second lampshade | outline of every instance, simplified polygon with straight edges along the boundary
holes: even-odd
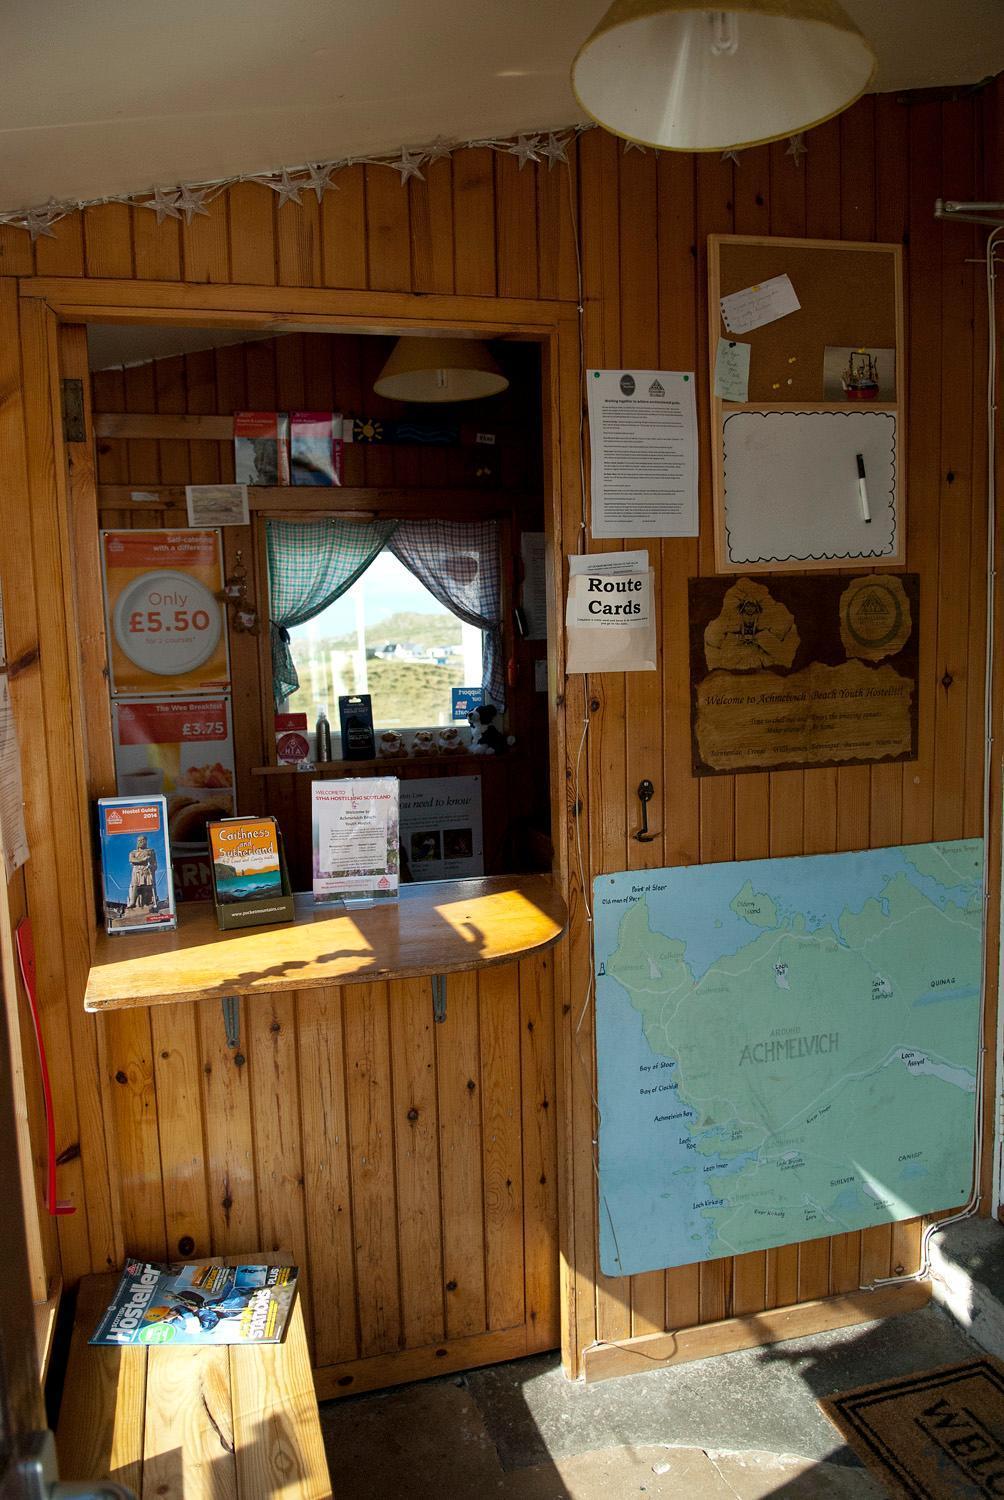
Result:
[[[385,397],[416,403],[439,403],[467,401],[494,395],[506,389],[509,382],[486,345],[480,341],[455,338],[400,337],[374,384],[375,393]]]

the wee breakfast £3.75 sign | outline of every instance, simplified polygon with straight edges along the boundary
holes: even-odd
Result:
[[[102,547],[112,692],[117,695],[223,690],[230,684],[223,606],[217,596],[224,585],[219,533],[215,530],[155,531],[103,531]]]

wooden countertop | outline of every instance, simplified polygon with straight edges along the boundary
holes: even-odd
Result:
[[[182,904],[176,931],[115,936],[99,933],[84,998],[85,1010],[96,1011],[225,996],[275,992],[461,971],[508,962],[554,944],[566,930],[568,911],[550,876],[528,874],[402,885],[399,902],[347,912],[341,908],[315,907],[311,895],[297,895],[295,922],[235,932],[219,932],[212,903]]]

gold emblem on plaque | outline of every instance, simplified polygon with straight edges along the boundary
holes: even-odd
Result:
[[[909,599],[899,577],[891,575],[856,577],[841,595],[839,610],[841,640],[848,656],[871,661],[878,661],[901,650],[911,634],[912,623]]]
[[[797,651],[800,640],[793,615],[786,606],[774,600],[764,585],[742,578],[730,588],[723,599],[721,613],[706,627],[704,639],[708,669],[751,670],[780,666],[790,667]]]

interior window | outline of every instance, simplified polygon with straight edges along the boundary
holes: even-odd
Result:
[[[289,628],[289,648],[301,687],[287,700],[287,712],[305,712],[312,726],[319,707],[324,706],[337,729],[337,697],[354,692],[371,695],[374,726],[378,729],[410,730],[443,726],[452,721],[451,688],[480,687],[483,673],[484,632],[453,615],[391,552],[384,550],[348,590],[312,619]]]

